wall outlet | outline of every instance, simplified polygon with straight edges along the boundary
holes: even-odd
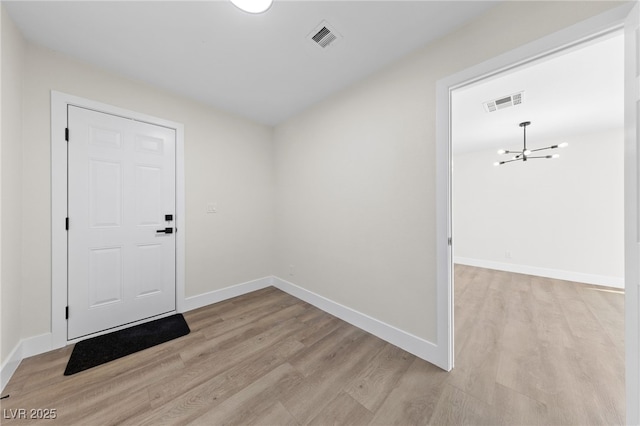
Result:
[[[289,276],[294,276],[295,270],[295,269],[294,265],[289,265]]]
[[[207,202],[206,211],[208,213],[217,213],[217,206],[215,203],[209,202],[208,204]]]

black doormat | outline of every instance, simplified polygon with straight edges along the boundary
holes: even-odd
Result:
[[[189,334],[190,330],[182,314],[177,314],[93,338],[76,343],[71,355],[64,373],[65,377],[131,354],[171,340]]]

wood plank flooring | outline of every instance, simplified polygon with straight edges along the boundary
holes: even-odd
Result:
[[[240,424],[283,425],[464,425],[605,425],[624,424],[624,294],[607,288],[457,265],[455,271],[456,368],[450,374],[275,288],[269,288],[184,314],[192,334],[73,376],[62,376],[72,348],[68,347],[24,360],[3,392],[11,397],[2,401],[2,424],[154,425],[171,424],[215,425]],[[10,419],[19,409],[56,409],[56,420]]]

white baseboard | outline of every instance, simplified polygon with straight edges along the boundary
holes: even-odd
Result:
[[[186,298],[183,305],[185,312],[203,307],[258,290],[268,287],[272,285],[272,277],[265,277],[262,278],[239,284],[217,290]]]
[[[23,359],[22,354],[22,342],[19,342],[10,354],[3,364],[0,369],[0,392],[4,392],[4,390],[9,381],[17,369]]]
[[[52,337],[51,333],[46,333],[44,334],[25,339],[20,340],[0,369],[0,392],[3,392],[5,387],[19,366],[23,359],[49,351],[52,349]]]
[[[416,356],[440,367],[446,369],[446,365],[441,365],[438,354],[438,347],[434,343],[418,337],[364,314],[300,287],[292,283],[277,277],[273,277],[273,286],[324,311],[345,321],[394,345],[399,347]]]
[[[40,335],[21,340],[22,346],[22,355],[23,359],[43,353],[52,350],[52,333],[45,333]]]
[[[616,288],[624,289],[624,278],[581,273],[577,272],[530,266],[526,265],[506,263],[486,260],[460,257],[454,257],[454,263],[491,269],[557,279]]]

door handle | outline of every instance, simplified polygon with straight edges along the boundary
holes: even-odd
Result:
[[[173,233],[173,228],[169,227],[159,230],[155,231],[158,233],[162,233],[171,234]]]

